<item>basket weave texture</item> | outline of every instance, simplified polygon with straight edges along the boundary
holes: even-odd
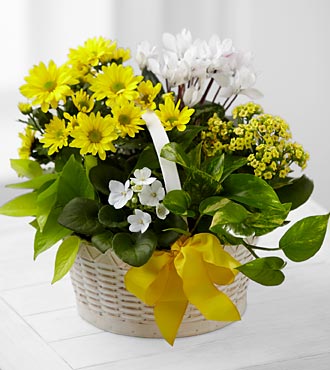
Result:
[[[130,267],[119,259],[110,249],[104,254],[90,244],[82,243],[79,250],[78,255],[70,273],[72,282],[76,297],[78,311],[81,317],[96,327],[114,333],[132,336],[158,338],[162,337],[154,320],[153,308],[146,305],[126,290],[124,283],[124,276]],[[207,321],[194,306],[189,304],[178,332],[177,337],[191,336],[216,330],[229,324],[229,322]],[[239,273],[231,285],[219,287],[223,292],[227,294],[236,305],[241,314],[245,312],[248,280],[245,276]],[[252,255],[243,246],[225,247],[231,255],[242,263],[249,261]]]

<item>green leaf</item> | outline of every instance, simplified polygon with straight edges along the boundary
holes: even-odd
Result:
[[[19,196],[11,200],[0,207],[0,214],[17,217],[35,216],[37,212],[36,202],[37,198],[37,192],[31,192]]]
[[[113,207],[109,205],[104,205],[99,211],[98,216],[99,222],[103,225],[110,228],[120,228],[124,227],[128,225],[125,212],[121,209],[116,209]]]
[[[174,142],[178,143],[183,150],[187,149],[191,143],[192,143],[195,138],[201,131],[205,130],[205,127],[192,125],[189,124],[184,131],[172,130],[168,132],[168,137],[169,135],[170,142]]]
[[[59,178],[58,190],[57,195],[57,204],[63,207],[72,199],[76,197],[82,197],[92,199],[94,199],[95,196],[93,187],[88,178],[85,170],[81,163],[75,160],[73,154],[63,168],[62,172]]]
[[[305,218],[295,223],[281,238],[279,244],[285,255],[291,260],[297,262],[305,261],[315,255],[322,246],[328,226],[329,214],[325,215],[311,216]]]
[[[36,217],[41,233],[47,221],[48,217],[56,202],[57,198],[58,184],[58,180],[50,184],[46,184],[38,191],[37,204],[37,212]]]
[[[164,146],[161,151],[161,157],[162,157],[168,160],[176,163],[179,164],[184,167],[190,167],[190,161],[188,157],[185,153],[183,149],[178,143],[173,142],[165,145]]]
[[[58,152],[55,158],[55,170],[58,172],[62,171],[64,167],[72,155],[74,156],[74,157],[77,161],[81,160],[80,152],[78,148],[66,147],[63,148]]]
[[[222,155],[211,158],[204,162],[203,165],[202,170],[203,170],[211,176],[217,181],[220,181],[221,178],[224,170],[224,159],[225,157],[223,153]]]
[[[151,256],[157,245],[157,237],[153,232],[149,230],[142,234],[140,233],[136,234],[138,235],[126,233],[118,233],[114,236],[112,246],[115,253],[125,262],[132,266],[141,266],[147,262]]]
[[[218,203],[219,208],[215,213],[212,219],[212,222],[210,226],[210,230],[215,233],[220,235],[228,233],[234,236],[248,236],[253,234],[253,230],[247,226],[245,222],[250,213],[241,205],[238,204],[227,199],[222,200],[224,201]],[[222,205],[220,208],[220,203]]]
[[[39,227],[37,229],[34,240],[34,259],[36,259],[38,255],[52,247],[56,243],[72,233],[72,231],[60,225],[57,221],[59,215],[61,211],[61,208],[53,208],[49,215],[42,231],[41,231]]]
[[[109,230],[105,232],[100,234],[94,235],[92,236],[91,240],[94,246],[98,249],[103,253],[105,253],[107,250],[112,248],[112,245],[113,233]]]
[[[64,208],[59,216],[58,220],[59,224],[69,229],[74,231],[79,234],[88,235],[93,235],[98,234],[104,231],[103,227],[100,223],[98,219],[99,205],[97,201],[90,199],[77,197],[68,202]]]
[[[42,169],[39,163],[33,160],[27,159],[11,159],[10,161],[12,169],[14,169],[18,175],[19,176],[21,176],[26,177],[31,179],[42,175],[43,173]]]
[[[70,236],[62,242],[58,249],[56,256],[55,263],[54,275],[52,280],[52,284],[64,277],[69,271],[74,263],[77,254],[79,250],[80,242],[80,238],[76,236]]]
[[[277,257],[265,257],[263,258],[258,258],[236,268],[246,276],[252,280],[263,285],[268,286],[272,286],[279,285],[283,282],[285,278],[284,274],[280,270],[284,268],[286,264],[281,258]]]
[[[30,180],[18,183],[6,185],[6,187],[10,188],[23,189],[38,189],[43,185],[48,182],[56,179],[58,175],[59,174],[44,174],[42,175],[34,178]]]
[[[235,156],[229,155],[226,154],[224,158],[224,168],[221,181],[225,180],[228,176],[238,169],[242,167],[247,164],[248,160],[244,157]]]
[[[155,169],[159,168],[159,163],[157,155],[153,145],[149,145],[144,148],[144,149],[139,156],[138,160],[133,170],[137,169],[141,169],[145,167],[147,167],[150,169]]]
[[[249,206],[264,210],[275,209],[273,208],[283,209],[281,202],[280,202],[276,193],[273,189],[267,182],[256,176],[249,174],[231,174],[223,183],[223,185],[226,196],[231,199]]]
[[[225,114],[225,110],[224,110],[223,106],[217,103],[211,102],[205,101],[207,102],[200,103],[194,106],[195,112],[192,118],[195,125],[199,124],[200,125],[206,124],[209,119],[215,114],[221,119],[224,118]]]
[[[158,238],[157,245],[158,247],[167,249],[183,234],[178,230],[185,230],[185,232],[188,232],[187,227],[187,223],[183,219],[183,218],[172,213],[170,213],[165,220],[161,220],[157,218],[153,223],[153,229]]]
[[[191,203],[191,199],[189,193],[188,193],[183,190],[173,190],[169,192],[168,192],[165,197],[163,201],[164,206],[171,212],[177,215],[187,215],[188,211],[188,209]]]
[[[127,177],[124,173],[115,167],[110,166],[105,164],[100,164],[90,169],[89,176],[91,182],[97,191],[101,192],[102,194],[109,195],[110,191],[109,188],[109,184],[110,180],[117,180],[121,182],[126,181]]]
[[[291,183],[276,190],[278,196],[282,203],[290,203],[292,204],[291,208],[292,210],[297,208],[306,202],[312,194],[314,186],[312,181],[304,175],[297,179],[294,179]]]

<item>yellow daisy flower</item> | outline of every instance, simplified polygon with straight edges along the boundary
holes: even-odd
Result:
[[[112,59],[113,54],[116,49],[116,42],[106,39],[102,37],[96,38],[90,38],[84,42],[83,46],[80,46],[76,49],[70,49],[69,56],[68,54],[69,63],[75,66],[79,65],[80,67],[85,66],[97,66],[102,59],[108,60]]]
[[[154,100],[160,91],[161,89],[161,85],[162,84],[158,83],[154,86],[150,80],[146,81],[142,81],[139,85],[137,89],[140,95],[139,96],[137,100],[138,104],[140,104],[141,105],[143,109],[149,109],[154,110],[156,107]]]
[[[94,105],[94,99],[90,96],[87,93],[87,92],[82,89],[81,90],[77,92],[72,96],[72,100],[77,109],[81,112],[88,113],[93,109]]]
[[[194,113],[194,109],[191,109],[185,106],[181,111],[179,110],[180,102],[179,100],[176,107],[172,99],[172,98],[166,97],[165,99],[165,103],[159,105],[159,110],[155,111],[163,125],[166,131],[171,131],[175,126],[180,131],[185,131],[186,125],[190,120],[191,115]]]
[[[65,102],[67,96],[71,95],[72,93],[70,86],[79,82],[70,74],[70,70],[65,66],[57,67],[53,61],[49,61],[48,67],[41,61],[39,65],[35,65],[30,71],[29,76],[25,77],[26,84],[22,85],[20,88],[21,93],[27,98],[32,99],[32,103],[36,105],[41,105],[42,112],[47,112],[50,106],[53,108],[57,108],[59,101],[63,100]]]
[[[22,145],[21,146],[18,150],[19,157],[22,159],[29,159],[29,158],[31,154],[33,144],[35,140],[35,131],[31,129],[31,128],[27,126],[24,133],[19,133],[19,137],[22,141]]]
[[[145,125],[145,121],[140,117],[143,113],[140,107],[135,106],[135,104],[124,99],[120,99],[117,104],[112,108],[112,112],[113,116],[111,120],[112,120],[114,126],[116,126],[119,133],[121,137],[125,137],[127,135],[131,137],[135,137],[136,132],[137,133],[144,128],[139,126]]]
[[[90,81],[91,83],[90,90],[94,92],[94,96],[97,100],[101,100],[107,98],[106,104],[111,107],[119,97],[123,97],[128,100],[133,100],[137,98],[139,94],[136,90],[138,84],[143,78],[143,76],[135,76],[132,67],[126,67],[113,63],[109,66],[103,66],[102,69],[103,73],[98,74],[95,78]]]
[[[130,49],[118,48],[114,50],[112,57],[113,60],[116,60],[122,62],[126,61],[130,59]]]
[[[106,157],[106,151],[112,150],[111,151],[115,152],[115,147],[113,143],[118,137],[115,128],[112,124],[110,114],[103,118],[99,111],[96,115],[92,113],[88,115],[84,113],[79,113],[77,117],[78,125],[70,134],[74,139],[69,146],[73,147],[80,148],[80,154],[83,155],[89,153],[93,155],[98,154],[103,161]]]
[[[66,127],[65,121],[56,116],[54,116],[50,122],[50,123],[45,125],[45,131],[43,137],[39,141],[44,144],[42,147],[49,148],[48,152],[49,156],[56,152],[64,146],[68,146],[68,139],[69,131]]]

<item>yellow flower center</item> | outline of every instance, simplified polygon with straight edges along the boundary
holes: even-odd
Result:
[[[121,114],[118,119],[121,125],[128,125],[130,122],[130,117],[128,115],[122,114]]]
[[[95,143],[99,143],[101,141],[102,137],[102,133],[100,131],[96,130],[91,130],[88,135],[88,139],[89,137],[90,142]]]
[[[55,81],[47,81],[44,85],[45,90],[49,91],[49,92],[54,90],[56,86],[56,85]]]
[[[170,117],[166,120],[171,124],[172,124],[176,122],[178,120],[177,117],[172,116],[174,117]]]
[[[112,90],[116,93],[120,92],[120,91],[125,89],[125,85],[122,82],[118,81],[119,82],[115,82],[112,86]]]

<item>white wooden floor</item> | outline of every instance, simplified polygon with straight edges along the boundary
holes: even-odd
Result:
[[[158,369],[212,369],[231,370],[235,369],[254,370],[330,370],[330,234],[321,253],[309,261],[286,267],[286,282],[280,287],[264,287],[250,283],[248,297],[248,308],[242,321],[212,333],[189,338],[177,339],[172,349],[164,340],[126,337],[101,331],[84,322],[77,314],[70,279],[66,278],[53,286],[50,283],[53,271],[54,251],[47,252],[36,261],[32,260],[33,230],[26,223],[26,219],[16,219],[0,216],[0,370],[58,370],[81,369],[87,370]],[[315,214],[326,212],[311,201],[303,210]]]

